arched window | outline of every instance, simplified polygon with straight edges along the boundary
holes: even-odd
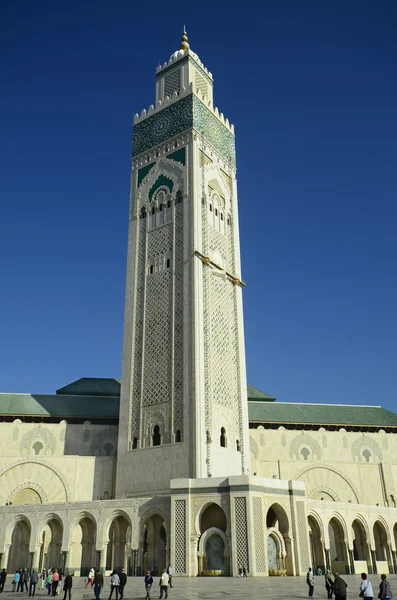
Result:
[[[304,447],[303,447],[300,452],[304,459],[304,460],[308,460],[308,458],[310,455],[310,450],[308,448]]]
[[[364,459],[367,463],[370,462],[371,454],[371,453],[368,449],[364,449],[362,453],[362,455]]]
[[[141,219],[147,218],[146,217],[146,211],[144,207],[142,207],[141,210],[141,215],[140,213]]]
[[[43,444],[39,441],[38,441],[33,445],[33,449],[35,453],[35,455],[39,455],[41,450],[43,449]]]
[[[181,431],[179,430],[177,430],[175,436],[175,442],[177,443],[181,442]]]
[[[226,431],[224,427],[221,428],[220,442],[220,446],[222,447],[226,447]]]
[[[153,442],[153,446],[157,446],[161,444],[161,438],[160,429],[159,425],[155,425],[153,430],[153,434],[152,438]]]
[[[110,456],[113,451],[113,445],[110,443],[106,443],[103,448],[106,456]]]
[[[170,268],[170,259],[168,258],[166,262],[167,269],[168,268]]]
[[[176,195],[176,203],[178,203],[178,204],[182,202],[182,192],[180,191],[178,191]]]
[[[240,444],[239,440],[236,440],[236,448],[239,453],[240,451]]]
[[[132,449],[137,449],[137,437],[134,437],[133,440]]]
[[[154,272],[154,266],[152,265],[150,265],[150,271],[149,269],[150,274],[153,274]]]

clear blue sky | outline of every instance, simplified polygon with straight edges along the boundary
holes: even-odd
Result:
[[[146,4],[130,2],[2,0],[0,10],[0,391],[48,393],[82,376],[120,377],[121,365],[132,119],[154,101],[155,68],[178,48],[181,30],[185,22],[191,46],[215,77],[215,103],[236,126],[243,277],[248,283],[244,296],[248,381],[283,401],[381,404],[391,409],[397,408],[397,304],[396,249],[397,191],[397,2],[366,0],[247,2],[234,11],[231,4],[153,2]]]

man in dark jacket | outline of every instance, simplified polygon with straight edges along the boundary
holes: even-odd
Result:
[[[34,569],[33,569],[31,574],[29,588],[29,596],[35,597],[35,592],[36,586],[38,582],[38,574],[36,570]]]
[[[67,600],[66,599],[68,593],[68,596],[69,600],[71,600],[71,591],[73,583],[72,575],[69,572],[64,579],[63,588],[64,592],[64,596],[63,600]]]
[[[104,584],[104,580],[102,575],[99,569],[98,568],[95,574],[93,582],[94,584],[94,592],[96,600],[100,600],[100,596],[101,588],[102,590]]]
[[[146,575],[145,576],[144,580],[146,592],[146,596],[145,600],[150,600],[151,596],[150,595],[151,588],[153,584],[153,578],[150,570],[148,570]]]
[[[388,600],[392,598],[392,594],[390,584],[385,574],[382,574],[381,576],[380,591],[378,597],[379,599],[384,600]]]
[[[2,593],[4,588],[5,583],[7,576],[6,568],[5,570],[4,568],[0,574],[0,593]]]
[[[122,600],[125,586],[127,581],[127,577],[123,568],[119,576],[120,582],[119,589],[120,595],[120,599]]]
[[[348,587],[345,581],[341,578],[339,572],[335,573],[334,588],[335,600],[346,600],[347,592],[347,587]]]

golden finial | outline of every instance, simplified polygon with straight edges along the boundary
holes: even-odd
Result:
[[[186,34],[185,25],[184,27],[180,47],[181,50],[186,50],[190,48],[188,41],[187,32]]]

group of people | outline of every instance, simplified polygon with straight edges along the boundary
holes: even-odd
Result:
[[[50,569],[47,571],[43,569],[40,574],[34,569],[29,573],[28,569],[23,569],[21,568],[14,573],[12,581],[12,592],[28,592],[28,595],[33,597],[35,596],[36,588],[41,579],[41,588],[43,591],[46,587],[48,591],[48,595],[55,596],[60,593],[60,589],[59,585],[62,580],[62,572],[56,568]],[[0,574],[0,593],[3,592],[5,583],[7,578],[7,573],[5,568]],[[64,598],[66,599],[66,597],[68,586],[72,587],[71,576],[66,576],[64,582],[64,586],[63,588],[65,592]],[[69,600],[70,600],[70,590],[69,592]]]
[[[325,585],[328,600],[331,600],[335,595],[335,600],[346,600],[347,594],[347,584],[337,571],[335,575],[333,580],[332,575],[328,569],[325,574]],[[366,573],[362,573],[360,586],[359,597],[368,600],[374,600],[373,588]],[[379,586],[379,592],[377,596],[379,600],[392,600],[392,594],[390,584],[385,574],[382,574]],[[311,568],[309,568],[307,573],[306,582],[309,588],[309,598],[312,598],[314,593],[314,576]]]
[[[168,587],[173,588],[172,581],[173,573],[173,569],[171,564],[169,564],[168,568],[163,570],[160,577],[159,584],[160,590],[160,594],[159,599],[162,599],[164,597],[165,600],[168,598]],[[144,579],[146,594],[145,600],[149,600],[151,597],[151,589],[153,585],[153,568],[148,569]]]

